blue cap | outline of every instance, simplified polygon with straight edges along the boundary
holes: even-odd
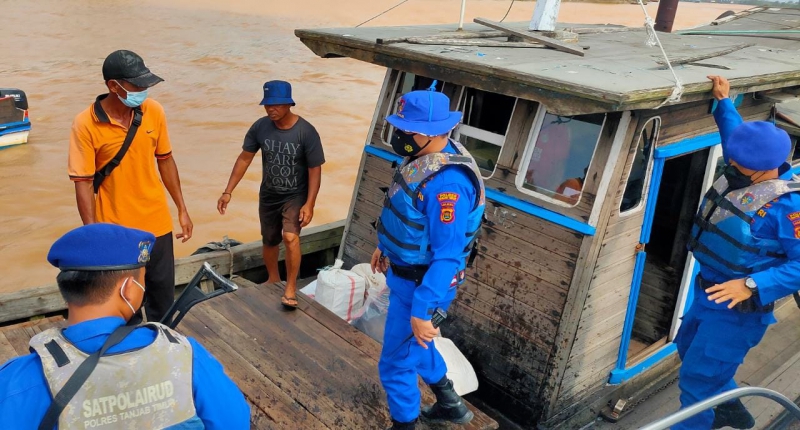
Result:
[[[97,223],[79,227],[65,234],[52,245],[47,258],[49,263],[63,271],[73,270],[82,271],[102,271],[129,270],[143,267],[149,260],[152,247],[155,242],[155,236],[148,232],[105,223]]]
[[[450,99],[445,95],[436,91],[434,85],[428,90],[413,91],[404,95],[399,99],[396,113],[387,117],[387,121],[396,128],[402,131],[421,134],[428,136],[437,136],[449,133],[461,120],[462,112],[450,112]]]
[[[283,105],[288,104],[294,106],[296,102],[292,99],[291,88],[291,84],[284,81],[276,81],[278,80],[266,82],[263,87],[264,95],[260,105]]]
[[[787,133],[770,122],[760,121],[745,122],[736,127],[728,139],[726,146],[726,151],[729,158],[745,168],[757,171],[766,171],[778,168],[785,162],[791,150],[791,140]]]

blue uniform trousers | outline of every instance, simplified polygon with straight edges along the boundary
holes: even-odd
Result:
[[[388,405],[392,418],[400,422],[409,422],[417,418],[420,412],[420,392],[418,386],[418,374],[427,385],[436,383],[446,375],[447,367],[442,357],[432,342],[427,343],[428,349],[421,348],[414,337],[404,341],[412,332],[410,323],[413,294],[416,287],[415,283],[397,277],[390,273],[387,282],[391,290],[389,306],[385,328],[383,347],[378,367],[382,385],[387,394]],[[448,295],[448,300],[434,305],[446,311],[455,294],[455,287],[453,293]]]
[[[675,341],[682,364],[679,375],[680,399],[682,408],[737,387],[733,378],[739,366],[743,361],[750,348],[758,344],[764,335],[771,319],[770,314],[758,313],[746,314],[731,310],[716,310],[695,302],[683,318],[681,327]],[[711,428],[714,420],[714,411],[707,410],[672,427],[673,430],[680,429],[702,430]],[[704,296],[697,300],[707,300]]]

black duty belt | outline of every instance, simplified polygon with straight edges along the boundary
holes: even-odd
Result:
[[[752,296],[743,302],[738,303],[734,308],[737,311],[743,313],[763,313],[772,312],[774,309],[774,303],[770,303],[764,306],[760,305],[756,302],[755,297]],[[717,284],[704,280],[698,273],[697,278],[697,285],[704,291],[708,288]]]
[[[390,266],[394,274],[400,278],[414,282],[417,286],[421,284],[424,276],[428,270],[430,266],[424,265],[401,266],[390,262]]]

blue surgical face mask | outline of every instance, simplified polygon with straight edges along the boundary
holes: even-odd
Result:
[[[126,90],[127,94],[126,98],[122,98],[119,94],[117,95],[121,102],[130,108],[134,108],[140,106],[144,102],[147,97],[148,90],[146,89],[139,92],[134,92]],[[121,86],[118,81],[115,82]]]

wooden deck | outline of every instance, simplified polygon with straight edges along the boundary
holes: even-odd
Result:
[[[292,312],[283,311],[280,305],[281,285],[258,286],[242,278],[235,278],[241,288],[237,292],[220,296],[192,308],[178,327],[179,331],[200,341],[223,365],[227,373],[241,389],[251,404],[252,429],[379,429],[387,427],[389,420],[385,397],[378,378],[377,367],[380,345],[339,318],[317,303],[299,295],[299,310]],[[0,329],[0,362],[28,352],[27,344],[30,337],[49,327],[66,323],[60,316],[7,327]],[[496,429],[497,423],[470,405],[476,417],[465,429]],[[433,395],[423,385],[423,404],[433,403]]]
[[[750,351],[736,375],[736,380],[740,386],[758,386],[775,390],[792,399],[800,399],[800,311],[793,300],[789,299],[784,301],[774,313],[780,322],[770,327],[761,343]],[[674,412],[680,408],[679,396],[680,392],[677,383],[673,383],[665,389],[640,404],[615,424],[609,423],[598,419],[591,428],[598,429],[633,430]],[[756,419],[756,429],[768,429],[770,424],[783,412],[783,408],[776,403],[766,399],[751,397],[742,400]]]

